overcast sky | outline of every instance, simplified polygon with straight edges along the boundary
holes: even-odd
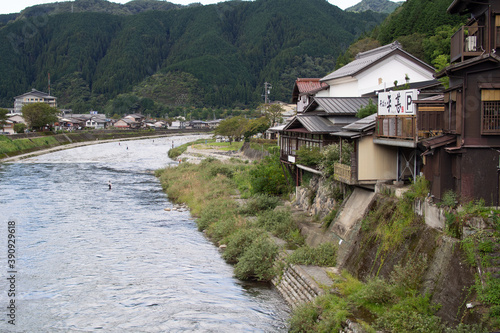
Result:
[[[39,4],[55,2],[58,1],[42,0],[0,0],[1,3],[0,8],[0,14],[17,13],[24,9],[24,8]],[[173,3],[186,5],[195,2],[205,4],[211,4],[220,2],[224,2],[220,0],[169,0],[169,2]],[[362,1],[360,0],[329,0],[327,1],[343,9],[344,9]],[[115,0],[110,2],[125,3],[131,0]]]

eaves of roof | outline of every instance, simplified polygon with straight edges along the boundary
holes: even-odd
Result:
[[[309,113],[315,111],[319,107],[330,116],[335,115],[355,115],[360,108],[365,106],[369,104],[370,98],[366,97],[315,97],[313,102],[304,110],[304,114]]]
[[[471,58],[461,62],[453,64],[438,72],[434,74],[434,78],[439,78],[450,75],[448,74],[477,64],[488,61],[500,63],[500,57],[495,54],[489,53],[472,58]]]
[[[321,81],[327,81],[344,77],[354,76],[370,68],[384,60],[394,55],[400,55],[422,66],[427,68],[431,71],[434,71],[434,68],[426,63],[407,52],[402,49],[397,41],[393,43],[373,50],[358,54],[359,58],[356,59],[348,64],[337,70],[322,78]]]

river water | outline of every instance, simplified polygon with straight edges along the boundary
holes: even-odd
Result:
[[[38,156],[17,163],[0,165],[0,332],[286,332],[288,308],[275,290],[266,285],[248,284],[233,278],[232,267],[223,261],[217,248],[199,232],[188,211],[167,212],[164,208],[173,207],[151,171],[175,163],[166,156],[169,147],[193,140],[193,136],[115,142],[81,147]],[[15,235],[15,248],[9,249],[15,256],[13,266],[8,266],[8,234]],[[108,181],[112,181],[112,190],[108,189]]]

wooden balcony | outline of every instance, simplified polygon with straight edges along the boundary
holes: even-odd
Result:
[[[412,140],[416,141],[416,116],[378,116],[376,122],[376,131],[375,136],[381,138],[388,138],[402,140]]]
[[[345,164],[339,163],[335,163],[334,166],[334,179],[341,182],[351,185],[356,184],[356,179],[354,179],[354,175],[355,173],[353,167],[350,166]]]
[[[489,47],[486,44],[485,30],[484,26],[472,25],[474,26],[462,26],[451,38],[451,42],[450,59],[451,63],[464,61],[467,58],[478,56],[482,54]]]

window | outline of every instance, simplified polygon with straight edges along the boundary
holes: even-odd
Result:
[[[481,129],[481,134],[486,135],[491,134],[496,135],[500,135],[500,90],[492,89],[486,89],[481,91],[481,109],[482,116]]]

